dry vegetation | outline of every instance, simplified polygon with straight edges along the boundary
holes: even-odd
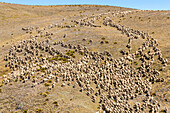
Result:
[[[126,46],[128,41],[128,37],[115,28],[113,27],[103,25],[103,20],[107,17],[111,18],[115,23],[123,25],[130,28],[146,32],[153,36],[154,39],[157,39],[163,57],[170,61],[170,11],[139,11],[128,14],[124,16],[120,15],[114,17],[110,14],[104,15],[93,23],[96,25],[102,25],[99,27],[81,26],[70,21],[75,20],[79,20],[83,18],[110,12],[124,11],[135,10],[135,9],[108,6],[86,5],[55,6],[30,6],[4,3],[0,3],[0,113],[3,112],[38,112],[36,113],[45,112],[43,113],[52,112],[82,112],[93,113],[99,111],[99,96],[94,104],[91,97],[87,96],[85,92],[80,92],[81,88],[74,82],[70,85],[65,85],[61,88],[62,80],[55,84],[55,88],[51,90],[46,89],[53,84],[54,80],[50,78],[46,83],[33,87],[32,86],[32,80],[25,83],[21,79],[17,79],[12,82],[7,84],[3,84],[3,75],[9,76],[12,70],[8,67],[5,67],[4,55],[8,54],[9,50],[12,45],[19,43],[20,40],[31,39],[30,35],[35,36],[37,33],[36,29],[27,33],[21,29],[32,26],[37,27],[41,30],[45,27],[47,32],[54,33],[50,38],[45,36],[40,37],[36,40],[40,41],[49,40],[50,45],[55,45],[55,42],[61,41],[67,44],[77,45],[78,44],[87,47],[89,51],[98,52],[103,52],[107,50],[112,56],[115,59],[122,57],[121,50],[127,50]],[[160,62],[156,59],[153,64],[154,68],[160,71],[160,75],[159,78],[165,78],[164,82],[157,82],[153,84],[151,92],[153,97],[161,104],[160,111],[166,108],[170,110],[170,91],[170,63],[167,63],[167,66],[165,70],[161,70]],[[71,49],[64,48],[58,45],[57,44],[56,48],[66,55],[78,61],[83,57],[84,53],[78,52]],[[60,56],[52,56],[42,51],[42,54],[50,56],[46,60],[50,63],[60,62],[62,64],[67,63],[69,60]],[[138,40],[133,40],[132,45],[133,47],[131,53],[135,52],[144,41],[142,38]],[[39,74],[46,72],[46,69],[39,65],[34,75],[32,75],[32,79],[39,77]],[[141,62],[138,58],[140,56],[136,56],[136,60],[132,62],[132,67],[138,68]],[[61,25],[61,27],[56,27],[48,29],[48,26],[54,24]],[[76,27],[67,28],[63,26],[76,24]],[[89,66],[93,61],[90,60],[88,63]],[[141,99],[139,98],[133,101],[138,101]],[[55,72],[60,72],[56,68]],[[101,62],[101,64],[105,64],[105,62]],[[61,77],[58,73],[57,77]],[[21,57],[24,54],[20,54]],[[144,81],[146,78],[142,78]],[[73,88],[74,85],[77,88]],[[44,57],[39,57],[40,59]]]

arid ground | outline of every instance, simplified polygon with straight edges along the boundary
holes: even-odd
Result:
[[[147,33],[154,38],[158,42],[158,46],[162,54],[162,57],[170,61],[170,11],[156,11],[150,10],[142,11],[140,10],[127,8],[110,6],[88,5],[77,5],[55,6],[30,6],[14,4],[0,3],[0,113],[30,112],[32,113],[36,112],[51,113],[57,112],[72,113],[93,113],[99,111],[99,101],[100,97],[96,97],[96,102],[93,102],[91,97],[84,92],[80,92],[81,87],[80,87],[74,82],[61,88],[62,80],[55,84],[55,87],[50,90],[48,90],[46,86],[51,85],[51,81],[48,80],[48,84],[40,84],[32,88],[32,81],[23,82],[19,79],[8,83],[4,83],[4,78],[10,76],[13,71],[9,66],[4,66],[8,63],[4,60],[4,56],[9,53],[10,48],[14,45],[19,44],[21,40],[29,40],[37,35],[39,42],[40,41],[50,40],[50,44],[53,45],[56,41],[64,42],[65,44],[80,45],[87,47],[89,51],[100,52],[108,51],[114,60],[124,56],[119,51],[128,49],[126,47],[129,37],[114,27],[104,25],[103,22],[107,17],[117,24],[123,25],[132,29],[142,31]],[[155,58],[152,67],[160,72],[158,78],[163,78],[164,82],[157,82],[151,83],[151,95],[160,105],[159,112],[166,112],[170,111],[170,62],[167,63],[166,68],[162,70],[160,62]],[[95,27],[76,24],[73,20],[80,20],[85,18],[89,18],[85,20],[91,22],[95,25],[99,25],[101,27]],[[132,48],[131,53],[137,51],[144,41],[143,39],[137,39],[132,41]],[[44,33],[47,32],[53,33],[51,37],[45,36],[39,36],[37,34],[36,27]],[[141,62],[137,59],[131,64],[133,68],[138,68]],[[69,50],[58,45],[55,48],[63,53]],[[80,60],[82,56],[75,51],[74,60],[76,61]],[[133,11],[124,15],[120,14],[113,16],[114,13],[126,12],[127,11]],[[142,97],[139,96],[133,100],[130,104],[136,101],[141,101]],[[35,28],[26,33],[22,28],[31,28]],[[98,19],[94,19],[93,17],[101,14],[105,14]],[[35,78],[39,76],[36,71],[32,77]],[[148,78],[141,77],[143,81]],[[144,112],[149,112],[147,108]],[[20,54],[17,56],[21,56],[24,54]],[[92,86],[95,84],[89,84]],[[54,27],[50,26],[57,25]]]

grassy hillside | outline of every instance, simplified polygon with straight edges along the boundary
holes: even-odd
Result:
[[[125,56],[126,57],[130,57],[127,55],[122,56],[121,50],[129,51],[126,46],[129,39],[127,35],[116,28],[108,25],[104,25],[105,20],[112,20],[113,23],[123,25],[131,29],[145,32],[152,36],[159,44],[158,48],[161,51],[162,57],[170,61],[170,11],[144,11],[127,8],[110,6],[90,5],[76,5],[42,6],[31,6],[14,4],[0,3],[0,81],[0,112],[38,112],[36,113],[45,112],[71,112],[93,113],[100,110],[100,96],[95,96],[97,102],[93,102],[93,97],[87,95],[85,91],[81,92],[82,88],[76,81],[70,82],[64,81],[62,71],[66,69],[66,75],[72,74],[75,70],[75,68],[69,68],[74,65],[79,66],[79,64],[84,63],[83,66],[92,66],[88,72],[79,73],[76,75],[82,79],[86,77],[89,73],[96,76],[102,66],[108,66],[109,69],[103,70],[104,75],[114,74],[113,78],[118,81],[124,79],[126,82],[126,78],[120,78],[118,70],[122,71],[124,67],[119,66],[115,68],[115,72],[109,72],[110,74],[106,74],[110,68],[108,65],[113,64]],[[165,69],[161,70],[162,66],[161,62],[157,60],[157,56],[154,56],[154,61],[152,67],[160,72],[159,78],[165,80],[162,82],[155,82],[154,84],[150,83],[151,87],[150,91],[152,98],[156,100],[160,103],[160,107],[159,111],[162,111],[166,109],[170,110],[169,106],[170,96],[169,90],[170,63],[168,62]],[[13,51],[15,47],[10,48],[15,45],[19,48],[21,43],[25,48],[18,55],[17,51],[15,62],[11,59],[7,60],[15,64],[18,63],[20,58],[23,59],[27,56],[24,52],[27,48],[30,49],[35,44],[44,44],[44,47],[58,50],[64,55],[71,57],[74,61],[72,65],[69,65],[69,60],[61,55],[54,55],[49,52],[50,50],[44,51],[38,50],[38,56],[31,56],[33,60],[27,61],[24,65],[20,64],[21,67],[13,71],[7,66],[11,63],[4,61],[4,56],[13,54],[8,51]],[[113,58],[107,64],[105,60],[101,60],[98,65],[91,54],[96,52],[105,54],[106,50],[112,56],[102,55],[106,58]],[[148,40],[140,38],[132,40],[132,49],[129,54],[132,54],[139,50],[143,43]],[[140,55],[136,55],[134,61],[130,61],[128,65],[132,66],[133,70],[127,70],[127,72],[136,71],[137,73],[141,66]],[[79,45],[88,49],[89,51],[88,55],[90,60],[86,63],[86,59],[85,54],[78,49],[68,48],[69,43],[74,46]],[[18,77],[24,73],[23,70],[25,71],[24,77],[31,76],[31,80],[19,78],[13,79],[12,82],[6,83],[4,81],[16,74]],[[132,106],[137,102],[141,102],[145,95],[140,95],[134,99],[127,101],[130,106]],[[131,80],[138,78],[144,83],[152,76],[146,77],[139,77],[137,74],[136,78],[131,77]],[[90,81],[90,87],[94,88],[95,93],[98,90],[96,84]],[[27,32],[23,31],[22,28],[30,28],[33,27],[34,29]],[[51,74],[56,77],[61,78],[59,82],[55,82],[57,79],[51,78]],[[109,98],[108,91],[101,93]],[[61,42],[67,45],[67,47],[57,44],[55,44]],[[50,90],[47,88],[51,86],[55,83],[55,87]],[[45,64],[36,60],[40,60],[45,59]],[[149,50],[154,51],[149,48],[145,53],[147,54]],[[41,83],[41,81],[48,79],[48,81]],[[81,21],[85,23],[84,25],[80,25]],[[143,112],[148,112],[150,108],[149,108]],[[130,13],[124,14],[127,11],[131,11]],[[52,69],[52,67],[55,67],[51,73],[49,74]],[[82,66],[78,71],[83,70]],[[95,68],[100,69],[95,72]],[[28,66],[33,65],[31,69]],[[89,23],[94,24],[94,26],[90,25]],[[123,66],[128,69],[127,65]],[[103,81],[104,77],[99,80]],[[121,91],[120,94],[125,95]],[[78,21],[78,24],[73,21]],[[24,43],[27,39],[27,44]],[[28,41],[33,40],[33,43]],[[47,68],[42,67],[47,65]],[[35,55],[36,51],[34,53],[30,53]],[[114,14],[118,14],[115,17]],[[85,82],[83,87],[85,86],[86,82]]]

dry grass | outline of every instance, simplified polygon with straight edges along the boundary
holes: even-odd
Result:
[[[107,6],[85,5],[58,6],[29,6],[12,4],[0,3],[0,57],[1,61],[0,66],[0,75],[8,75],[9,69],[4,67],[5,63],[2,59],[4,54],[5,55],[12,44],[20,40],[29,38],[29,34],[25,34],[21,29],[22,27],[33,26],[39,26],[41,27],[46,26],[52,23],[61,23],[63,18],[67,19],[63,23],[68,23],[74,19],[80,19],[83,17],[80,15],[86,15],[91,16],[93,13],[97,15],[98,14],[108,12],[108,10],[113,11],[122,10],[132,10],[132,9],[116,7]],[[70,86],[68,86],[61,88],[59,84],[52,90],[47,94],[44,84],[37,86],[39,87],[30,88],[29,83],[23,84],[18,81],[10,85],[6,85],[1,88],[0,105],[0,112],[8,112],[9,110],[14,111],[16,110],[16,105],[23,105],[23,110],[17,109],[18,112],[26,110],[29,112],[39,110],[45,112],[58,112],[62,111],[77,112],[85,112],[89,113],[92,112],[96,112],[98,104],[92,103],[90,97],[88,97],[84,94],[75,89]],[[67,43],[76,44],[86,45],[90,50],[102,52],[108,50],[115,59],[121,57],[120,50],[125,49],[125,45],[126,45],[129,38],[122,34],[114,28],[103,26],[100,28],[82,27],[78,27],[74,28],[56,28],[49,30],[55,33],[51,41],[63,41]],[[117,24],[120,20],[120,24],[152,34],[154,38],[158,40],[159,46],[162,51],[164,57],[166,57],[170,62],[170,19],[167,18],[170,17],[170,11],[147,11],[145,12],[139,12],[128,15],[122,18],[116,17],[113,18]],[[164,101],[164,95],[169,99],[169,94],[168,90],[170,85],[169,83],[170,67],[168,63],[168,68],[160,75],[166,78],[166,81],[163,83],[156,83],[153,87],[153,93],[156,92],[155,98],[160,101],[163,106],[169,106],[169,103]],[[134,52],[139,46],[143,40],[137,40],[132,43],[133,49]],[[87,40],[93,39],[93,44],[87,42],[82,41],[83,38],[87,38]],[[100,40],[107,40],[109,43],[100,44]],[[82,56],[75,52],[76,60],[77,60]],[[53,101],[57,101],[59,106],[54,106]],[[64,34],[67,34],[66,40],[62,38]],[[96,24],[102,24],[102,18]],[[47,96],[44,98],[43,93]],[[101,39],[101,37],[105,37],[105,39]],[[63,48],[62,51],[66,51]],[[133,65],[137,66],[136,64],[134,63]],[[48,98],[48,101],[45,99]]]

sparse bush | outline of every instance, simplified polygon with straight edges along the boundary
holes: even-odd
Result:
[[[37,69],[37,71],[45,72],[46,69],[44,68],[40,68],[42,69]],[[33,76],[32,75],[32,77],[33,77]],[[34,77],[35,77],[35,76],[34,75]]]
[[[105,43],[108,44],[110,42],[106,40]]]
[[[152,32],[152,34],[155,34],[155,32]]]
[[[45,93],[42,95],[45,97],[47,97],[47,94]]]
[[[50,99],[46,98],[45,101],[48,101]]]
[[[38,108],[37,107],[36,112],[38,113],[42,112],[42,109]]]
[[[161,113],[167,113],[167,112],[164,108],[163,110],[162,108]]]
[[[164,93],[163,96],[164,96],[168,93]]]
[[[103,40],[105,40],[105,37],[100,38]]]
[[[74,58],[75,58],[75,55],[71,56]]]
[[[75,56],[74,55],[75,51],[72,51],[70,50],[66,52],[66,55],[71,56],[74,58]]]
[[[138,65],[138,62],[136,61],[134,61],[135,65]]]
[[[114,44],[117,44],[117,42],[114,42]]]
[[[4,84],[0,84],[0,87],[4,86],[2,85]]]
[[[151,94],[154,96],[156,96],[156,93],[154,92]]]
[[[0,89],[0,94],[2,91],[2,89]]]
[[[140,69],[140,67],[135,68],[138,69]]]
[[[56,106],[59,106],[57,101],[55,101],[52,103]]]
[[[80,55],[84,55],[84,53],[83,52],[79,52]]]
[[[23,87],[23,85],[19,85],[19,88]]]
[[[29,111],[27,110],[23,110],[23,113],[27,113]]]
[[[132,18],[131,16],[130,18]]]
[[[47,91],[44,93],[49,94],[49,92]]]
[[[48,83],[43,84],[47,87],[50,86]]]
[[[138,58],[141,56],[139,55],[134,56],[137,58]]]
[[[48,80],[48,83],[52,83],[52,80]]]
[[[168,20],[170,17],[167,17]]]

